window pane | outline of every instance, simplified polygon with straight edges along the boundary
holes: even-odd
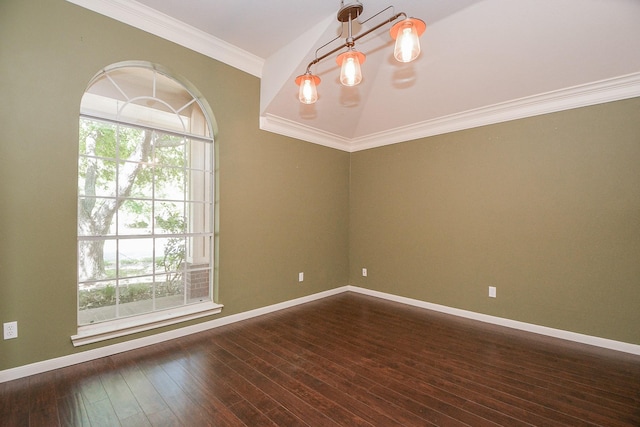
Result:
[[[151,201],[135,200],[127,200],[123,202],[118,210],[118,217],[117,221],[118,225],[118,234],[123,235],[136,235],[151,234],[152,230],[152,210],[153,202]]]
[[[189,163],[189,168],[193,169],[202,170],[212,170],[211,158],[212,143],[198,140],[190,140],[188,149],[190,162]]]
[[[211,176],[210,172],[194,171],[189,171],[190,180],[189,195],[188,200],[196,202],[207,202],[211,203],[213,200]]]
[[[115,266],[116,240],[106,240],[98,239],[96,240],[79,240],[78,245],[79,254],[78,259],[78,275],[81,282],[92,280],[98,280],[116,277]]]
[[[117,129],[118,153],[118,159],[127,160],[135,162],[148,162],[151,154],[152,139],[153,133],[148,130],[120,125]]]
[[[210,249],[211,236],[193,236],[188,238],[187,237],[188,258],[192,264],[189,268],[196,268],[193,266],[198,266],[198,268],[210,267],[211,247]]]
[[[116,169],[116,163],[112,160],[105,160],[93,157],[87,157],[81,156],[79,159],[79,172],[78,187],[79,195],[98,196],[107,196],[114,197],[116,193],[115,188],[115,182],[114,178]]]
[[[208,268],[201,268],[205,265],[194,264],[186,271],[187,297],[187,301],[191,303],[209,300],[210,298],[210,284],[211,270]]]
[[[155,199],[184,200],[185,194],[185,173],[183,169],[168,167],[155,167]]]
[[[125,162],[120,162],[118,169],[118,196],[125,198],[152,198],[153,165],[145,163],[133,162],[127,161]]]
[[[125,68],[109,70],[108,74],[112,83],[111,91],[105,94],[111,97],[116,97],[116,87],[118,93],[126,93],[128,99],[153,95],[153,85],[155,72],[151,69],[139,67],[129,67]],[[93,85],[90,90],[93,92]]]
[[[154,169],[152,164],[129,162],[120,162],[118,172],[118,196],[124,198],[142,198],[151,199],[153,196],[152,184]]]
[[[198,135],[211,138],[211,135],[206,117],[202,110],[201,106],[196,102],[191,102],[190,104],[180,109],[180,114],[188,118],[188,132],[194,135]]]
[[[193,98],[189,92],[180,84],[174,80],[160,73],[155,73],[155,84],[156,96],[166,101],[175,111],[181,108],[186,104],[190,102]]]
[[[153,281],[153,275],[144,277],[120,280],[118,284],[119,296],[119,305],[118,310],[121,317],[141,314],[153,311],[154,286]]]
[[[152,123],[156,128],[171,130],[178,132],[184,132],[188,127],[187,118],[179,116],[169,109],[166,104],[148,96],[147,98],[137,99],[130,103],[126,104],[119,111],[118,120],[142,126],[148,126]]]
[[[211,176],[210,172],[191,170],[189,172],[190,181],[189,179],[189,200],[205,202],[211,200]]]
[[[184,233],[186,229],[185,219],[184,202],[155,202],[155,234],[175,234]]]
[[[108,222],[108,213],[114,208],[117,200],[113,199],[86,197],[79,198],[78,215],[78,236],[106,236],[115,234],[115,222]]]
[[[184,305],[184,276],[183,272],[178,274],[164,274],[156,275],[156,309],[164,309]]]
[[[118,253],[119,257],[118,274],[119,277],[129,277],[153,273],[153,239],[149,238],[147,239],[121,239],[119,242],[119,249]]]
[[[79,283],[78,298],[79,305],[78,310],[79,324],[82,325],[109,320],[116,318],[116,281],[106,281],[94,283]]]
[[[184,268],[186,249],[186,237],[176,237],[174,238],[162,238],[156,239],[155,247],[156,273],[165,273],[169,275],[169,279],[173,279],[173,276],[179,276]]]
[[[79,154],[82,155],[115,159],[116,157],[116,133],[117,125],[101,121],[86,119],[80,119]]]
[[[189,228],[189,232],[194,233],[210,233],[213,231],[210,219],[211,203],[202,203],[192,202],[187,204],[188,208],[188,216],[190,219]]]
[[[162,166],[170,166],[179,168],[183,168],[185,165],[185,138],[180,136],[176,136],[163,133],[156,133],[154,144],[155,151],[154,152],[154,164]]]

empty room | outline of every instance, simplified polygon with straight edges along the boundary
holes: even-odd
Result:
[[[640,426],[640,3],[636,0],[400,0],[201,1],[127,0],[1,0],[0,5],[0,297],[0,425],[183,426],[450,426]]]

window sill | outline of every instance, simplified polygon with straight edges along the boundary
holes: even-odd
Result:
[[[217,304],[210,302],[205,302],[161,311],[144,315],[121,319],[92,325],[80,326],[78,329],[78,334],[70,337],[75,348],[76,347],[137,333],[211,315],[220,313],[224,305]]]

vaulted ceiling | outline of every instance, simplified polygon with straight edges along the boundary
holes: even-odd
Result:
[[[342,2],[335,0],[180,0],[68,0],[77,4],[170,40],[224,62],[261,78],[260,124],[263,129],[348,151],[354,151],[476,126],[620,99],[640,96],[640,0],[361,0],[364,9],[359,21],[364,21],[389,6],[395,6],[362,25],[354,24],[354,31],[365,31],[395,13],[402,12],[425,21],[428,27],[421,38],[422,53],[416,61],[404,65],[393,60],[393,41],[386,25],[357,41],[356,48],[367,55],[361,84],[348,88],[339,83],[339,69],[333,55],[315,66],[312,71],[323,80],[318,87],[319,99],[315,104],[303,105],[297,99],[296,75],[303,74],[317,49],[338,36],[343,25],[335,19]],[[343,43],[338,40],[319,51],[320,55]]]

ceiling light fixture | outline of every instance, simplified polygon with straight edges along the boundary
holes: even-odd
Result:
[[[354,37],[352,33],[352,24],[361,14],[364,6],[358,1],[345,5],[341,0],[341,7],[337,14],[337,20],[343,24],[347,23],[348,33],[344,43],[340,46],[319,57],[318,52],[340,38],[342,34],[317,49],[315,59],[308,64],[306,72],[295,79],[295,83],[300,86],[299,91],[299,101],[305,104],[313,104],[318,100],[317,86],[320,82],[320,77],[311,73],[311,67],[335,53],[347,47],[346,51],[337,56],[336,61],[341,68],[340,79],[341,83],[346,86],[354,86],[360,83],[362,79],[361,65],[365,62],[366,56],[354,48],[357,40],[382,27],[404,16],[404,19],[393,25],[390,30],[391,37],[396,41],[394,49],[394,57],[400,62],[410,62],[417,58],[420,53],[419,37],[427,27],[423,20],[415,18],[408,18],[406,14],[402,12],[396,14],[364,32]],[[389,6],[361,23],[363,24],[394,7]]]

